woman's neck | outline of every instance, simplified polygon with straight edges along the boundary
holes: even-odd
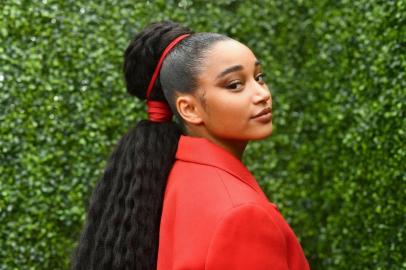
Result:
[[[187,136],[206,138],[207,139],[213,143],[221,147],[230,153],[234,156],[241,161],[246,147],[249,141],[245,141],[229,139],[225,139],[213,136],[210,134],[206,133],[202,134],[194,132],[188,132]]]

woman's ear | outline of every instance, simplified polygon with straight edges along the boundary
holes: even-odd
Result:
[[[185,123],[189,123],[194,125],[198,125],[202,123],[203,122],[203,118],[201,106],[200,107],[197,100],[194,96],[187,94],[186,95],[182,94],[183,95],[179,95],[176,99],[176,107],[178,112],[185,122]]]

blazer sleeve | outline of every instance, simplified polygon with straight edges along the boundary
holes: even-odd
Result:
[[[238,270],[242,269],[263,270],[288,270],[286,255],[286,244],[281,231],[263,207],[255,204],[246,204],[236,207],[228,211],[219,222],[217,226],[210,242],[206,260],[206,270],[220,270],[229,269]]]

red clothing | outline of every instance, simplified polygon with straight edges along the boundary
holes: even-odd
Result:
[[[181,135],[176,154],[176,160],[169,175],[165,193],[161,219],[157,270],[164,270],[241,270],[307,270],[309,266],[301,247],[294,233],[279,212],[276,206],[268,200],[255,179],[243,163],[230,153],[207,139]]]

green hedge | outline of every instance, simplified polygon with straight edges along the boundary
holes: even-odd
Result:
[[[69,257],[82,226],[89,193],[102,172],[107,157],[114,145],[133,123],[146,117],[144,105],[126,94],[121,73],[122,54],[134,32],[151,21],[169,19],[184,23],[197,31],[223,32],[249,45],[264,64],[274,103],[274,134],[266,140],[249,144],[244,160],[272,201],[278,205],[300,239],[313,269],[406,269],[405,255],[406,191],[405,145],[406,137],[406,1],[350,1],[284,1],[280,0],[236,1],[229,0],[213,1],[83,1],[44,0],[40,1],[2,1],[0,15],[0,238],[0,269],[67,269]]]

